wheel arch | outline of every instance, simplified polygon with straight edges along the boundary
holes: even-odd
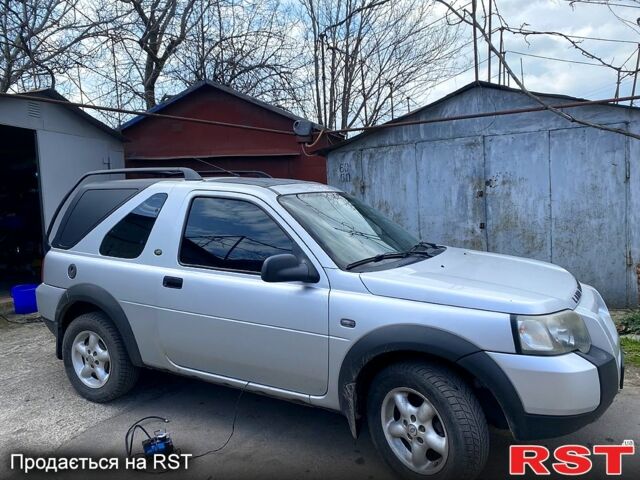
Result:
[[[139,349],[128,319],[124,311],[117,300],[106,290],[98,286],[90,284],[78,284],[69,288],[62,297],[56,309],[55,320],[58,329],[56,347],[56,355],[60,360],[62,356],[62,341],[66,330],[70,323],[81,314],[93,311],[101,311],[112,321],[122,338],[132,364],[136,366],[143,366]]]
[[[464,362],[464,358],[474,358],[481,355],[491,363],[491,358],[476,345],[456,335],[434,327],[411,325],[393,325],[374,330],[357,341],[347,353],[340,368],[339,381],[339,398],[341,411],[347,418],[352,435],[357,439],[365,407],[365,395],[373,379],[377,373],[392,363],[410,360],[433,361],[444,364],[461,376],[477,393],[488,420],[502,429],[511,424],[508,413],[509,408],[505,408],[505,397],[512,401],[515,390],[505,375],[493,361],[495,369],[485,361],[481,368],[475,368],[474,362]],[[499,391],[494,390],[494,376],[500,386]],[[502,388],[512,391],[505,395]],[[493,389],[483,388],[490,384]]]

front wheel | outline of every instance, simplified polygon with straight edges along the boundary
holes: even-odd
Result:
[[[407,362],[392,365],[379,373],[374,379],[368,393],[367,412],[370,432],[374,444],[385,461],[405,479],[454,479],[471,480],[481,473],[488,456],[489,446],[488,426],[479,402],[467,384],[454,372],[442,366],[420,362]]]

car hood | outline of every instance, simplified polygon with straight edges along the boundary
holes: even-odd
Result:
[[[517,257],[448,247],[444,252],[432,258],[419,261],[409,265],[380,271],[360,273],[360,277],[365,286],[372,294],[409,300],[517,314],[540,314],[575,308],[577,302],[574,298],[578,287],[576,279],[564,269],[553,264]]]

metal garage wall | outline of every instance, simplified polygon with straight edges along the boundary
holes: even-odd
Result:
[[[399,146],[370,149],[366,149],[361,152],[361,165],[364,190],[362,196],[367,203],[375,205],[389,217],[413,232],[418,232],[418,216],[415,150],[414,145],[408,144]],[[390,166],[388,159],[393,159]],[[393,184],[393,188],[388,187]]]
[[[354,196],[362,198],[364,191],[364,184],[362,176],[362,164],[361,160],[362,154],[361,150],[343,151],[338,151],[332,153],[330,163],[332,168],[328,169],[328,184],[333,185]]]
[[[331,152],[328,163],[329,183],[357,196],[383,211],[425,240],[469,248],[516,255],[553,262],[566,268],[582,281],[597,287],[611,306],[637,305],[638,297],[636,267],[640,273],[640,262],[632,260],[640,253],[640,246],[636,245],[640,231],[629,219],[640,217],[629,201],[640,202],[640,193],[630,190],[630,151],[640,153],[640,146],[634,144],[632,151],[629,138],[614,133],[588,128],[572,127],[510,133],[481,135],[416,142]],[[640,167],[636,166],[634,181],[640,188]],[[627,128],[627,124],[615,124]]]

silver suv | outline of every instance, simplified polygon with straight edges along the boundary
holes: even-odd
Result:
[[[60,205],[49,230],[54,230],[37,296],[40,312],[56,338],[56,350],[77,393],[92,401],[106,402],[126,393],[135,384],[140,368],[155,368],[341,412],[355,437],[366,418],[375,448],[392,468],[406,478],[470,479],[482,472],[489,448],[488,423],[510,429],[516,439],[537,439],[568,434],[597,419],[609,407],[623,381],[623,361],[616,330],[600,294],[559,267],[543,262],[425,243],[362,202],[330,186],[285,179],[232,177],[204,179],[189,169],[163,169],[162,173],[180,173],[185,179],[123,179],[89,183],[82,179]],[[123,175],[138,170],[109,171]]]

